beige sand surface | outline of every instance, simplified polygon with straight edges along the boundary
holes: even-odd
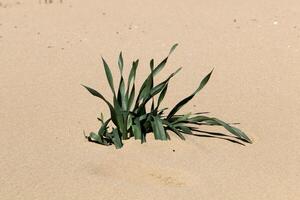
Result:
[[[215,0],[155,1],[145,0],[111,1],[89,0],[66,0],[61,4],[55,0],[51,5],[39,4],[37,0],[0,0],[0,195],[0,200],[85,199],[197,199],[214,200],[218,199],[233,200],[300,200],[300,124],[300,1],[294,0],[239,1],[235,0],[221,1]],[[148,63],[151,58],[162,59],[175,42],[181,43],[160,78],[180,66],[185,67],[172,82],[165,106],[171,106],[194,90],[200,79],[215,66],[215,72],[207,87],[183,110],[188,111],[208,111],[226,121],[241,122],[239,126],[254,140],[254,144],[243,146],[220,139],[200,137],[188,137],[185,143],[173,135],[170,142],[155,141],[150,137],[144,146],[133,140],[126,141],[124,148],[120,150],[89,143],[83,138],[82,131],[95,131],[98,127],[97,117],[101,111],[108,115],[107,107],[88,94],[79,84],[84,83],[100,90],[106,95],[110,95],[100,61],[101,54],[115,67],[113,71],[117,73],[116,60],[119,51],[123,50],[126,64],[137,58],[141,58],[140,76],[148,74]]]

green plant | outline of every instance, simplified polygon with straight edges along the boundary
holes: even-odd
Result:
[[[212,71],[201,81],[197,89],[189,96],[185,98],[175,105],[171,111],[166,116],[164,113],[166,108],[161,109],[160,106],[167,92],[169,82],[173,76],[177,74],[181,68],[178,69],[163,81],[156,85],[154,83],[154,78],[165,66],[170,55],[178,45],[176,43],[170,50],[168,56],[155,67],[153,58],[150,62],[150,73],[143,83],[136,96],[137,89],[135,83],[136,73],[139,60],[133,61],[126,86],[123,74],[123,62],[122,51],[119,56],[118,63],[120,74],[119,90],[115,91],[113,77],[109,67],[105,60],[102,58],[104,68],[109,85],[113,95],[113,99],[112,103],[97,91],[82,84],[92,95],[98,97],[106,103],[109,108],[111,117],[105,120],[102,113],[98,119],[101,123],[98,133],[91,132],[89,136],[85,136],[89,141],[98,143],[104,145],[109,145],[114,144],[116,148],[121,148],[123,145],[122,141],[133,137],[140,140],[143,144],[146,140],[146,134],[153,132],[156,140],[169,140],[170,138],[168,131],[172,131],[184,140],[185,138],[183,134],[192,134],[193,131],[198,131],[199,125],[222,126],[237,138],[249,143],[252,143],[245,133],[223,121],[213,117],[204,116],[203,113],[199,113],[180,115],[176,114],[179,110],[195,96],[207,83],[211,77]],[[112,121],[114,125],[112,128],[108,128]],[[151,103],[151,106],[146,106]]]

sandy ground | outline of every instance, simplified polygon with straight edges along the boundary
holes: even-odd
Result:
[[[66,0],[61,4],[54,0],[53,4],[39,4],[37,0],[0,0],[0,200],[65,199],[180,199],[287,200],[300,199],[300,151],[299,147],[300,91],[300,4],[298,0],[241,1],[235,0],[221,1],[214,0],[210,1],[200,0],[170,1],[130,0],[126,1]],[[83,131],[96,131],[98,127],[97,117],[101,111],[108,115],[106,106],[88,94],[79,84],[84,83],[100,90],[106,95],[110,94],[99,57],[104,55],[117,73],[116,60],[119,51],[123,50],[125,62],[128,66],[133,59],[141,58],[139,75],[143,77],[148,73],[148,63],[151,58],[162,59],[175,41],[180,44],[160,79],[181,65],[184,69],[171,83],[165,106],[171,106],[194,90],[200,79],[214,67],[213,77],[207,86],[184,110],[189,111],[211,111],[213,115],[227,121],[240,122],[239,126],[254,140],[254,144],[242,146],[221,139],[200,137],[188,137],[185,143],[173,135],[170,142],[155,141],[150,137],[144,146],[133,140],[126,141],[124,148],[120,150],[89,143],[83,137]]]

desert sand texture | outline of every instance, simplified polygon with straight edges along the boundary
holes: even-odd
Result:
[[[126,199],[255,200],[300,200],[300,125],[300,0],[239,1],[235,0],[220,1],[216,0],[169,0],[161,1],[139,0],[118,1],[86,0],[54,0],[51,4],[36,0],[0,0],[0,200],[73,200]],[[176,42],[180,43],[163,72],[156,81],[161,80],[179,67],[184,69],[171,81],[164,106],[171,107],[194,91],[201,79],[214,67],[213,76],[208,84],[181,112],[211,111],[211,115],[229,122],[241,122],[238,126],[250,136],[254,143],[241,145],[220,138],[188,136],[186,141],[182,141],[172,133],[170,142],[155,141],[150,135],[142,146],[138,141],[128,140],[122,149],[116,150],[113,146],[107,147],[88,142],[83,136],[83,132],[97,131],[99,124],[96,118],[103,112],[107,117],[109,112],[105,104],[89,94],[80,84],[85,84],[99,90],[106,96],[111,96],[100,59],[102,55],[111,66],[113,73],[118,73],[117,56],[122,49],[126,66],[126,74],[133,59],[141,58],[137,81],[138,85],[149,72],[149,62],[152,57],[158,62],[166,56],[171,46]],[[212,127],[214,131],[228,134],[225,130]]]

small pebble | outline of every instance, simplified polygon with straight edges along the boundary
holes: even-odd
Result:
[[[174,148],[172,151],[175,152]]]

